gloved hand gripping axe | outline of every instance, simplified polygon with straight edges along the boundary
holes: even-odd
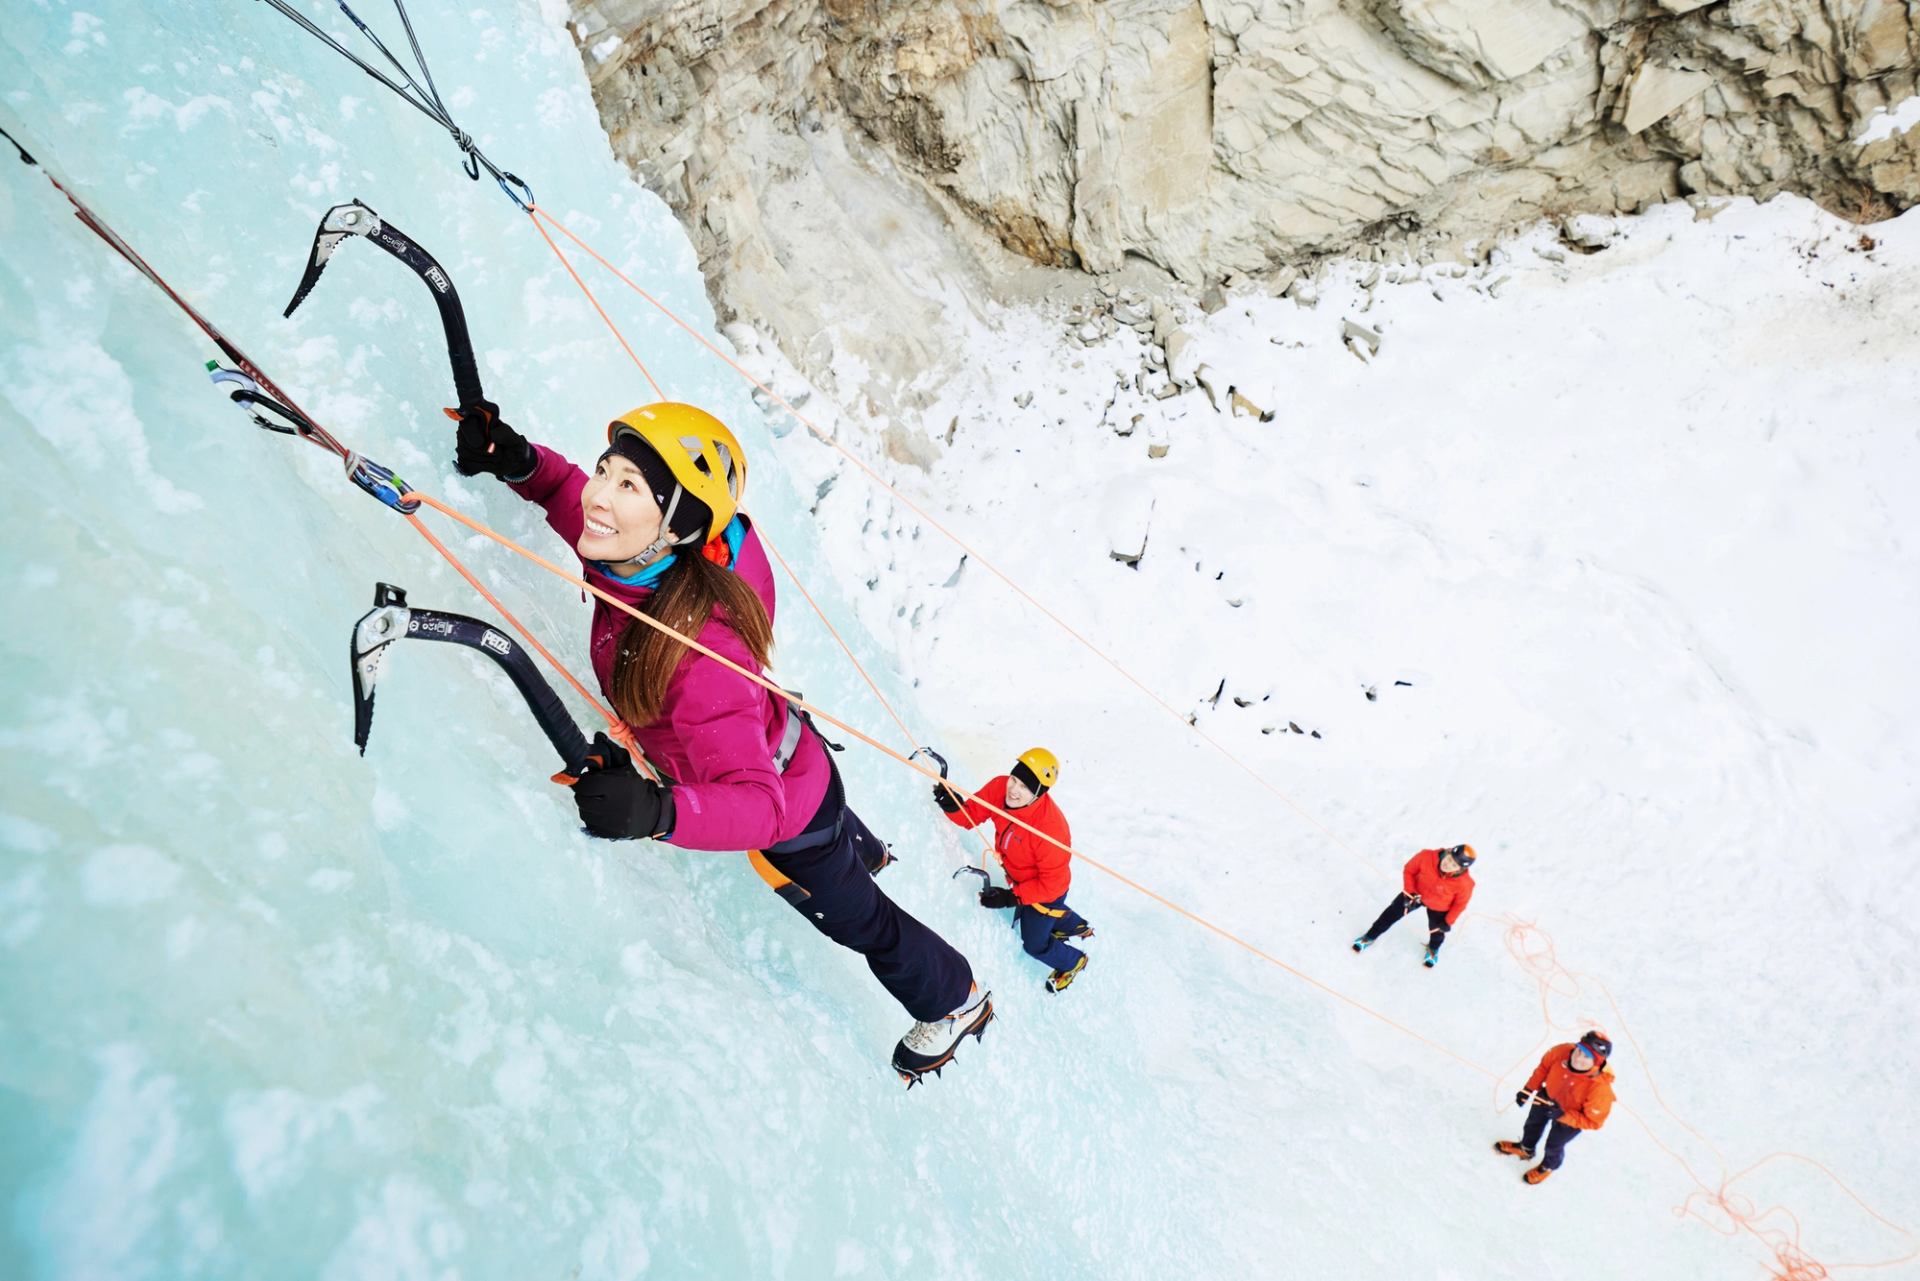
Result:
[[[909,760],[924,754],[937,766],[943,785],[949,776],[949,764],[942,755],[930,747],[922,747],[916,749],[909,756]],[[989,873],[982,867],[969,863],[957,869],[950,879],[956,879],[964,873],[980,877],[984,887],[991,884]],[[964,796],[956,789],[949,785],[947,789],[956,800],[964,801]]]

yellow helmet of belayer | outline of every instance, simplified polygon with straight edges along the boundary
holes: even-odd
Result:
[[[1016,760],[1017,764],[1025,767],[1043,790],[1053,788],[1059,774],[1059,763],[1055,754],[1043,747],[1032,747],[1021,753]]]
[[[634,434],[666,463],[678,485],[705,505],[711,514],[702,542],[718,537],[738,512],[746,481],[746,457],[735,436],[721,420],[699,407],[677,402],[658,402],[633,409],[608,424],[608,443],[615,446],[623,434]]]

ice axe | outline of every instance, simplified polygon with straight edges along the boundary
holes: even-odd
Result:
[[[930,747],[923,746],[915,749],[909,756],[910,761],[915,757],[925,755],[937,766],[942,784],[947,786],[948,792],[964,802],[964,796],[956,789],[945,783],[949,776],[949,764],[942,755]],[[984,868],[969,863],[957,868],[950,879],[956,879],[963,874],[971,874],[979,877],[984,887],[991,884],[990,876]]]
[[[415,274],[430,290],[440,317],[459,406],[477,405],[484,397],[462,304],[448,273],[427,250],[357,199],[329,208],[314,236],[307,266],[283,315],[290,317],[312,291],[334,253],[353,238],[363,239],[389,254]]]
[[[405,639],[443,642],[465,647],[491,660],[508,675],[564,765],[564,781],[570,782],[587,771],[591,746],[524,649],[483,621],[462,615],[409,606],[405,590],[386,583],[377,583],[373,609],[356,621],[351,640],[356,745],[364,756],[371,729],[377,683],[390,646]]]

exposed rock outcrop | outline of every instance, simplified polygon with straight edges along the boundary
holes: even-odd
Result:
[[[879,401],[914,392],[909,372],[951,369],[946,313],[984,285],[1011,286],[1024,263],[1109,274],[1140,258],[1195,286],[1381,240],[1411,240],[1416,251],[1491,233],[1542,214],[1629,211],[1683,195],[1802,193],[1855,220],[1876,220],[1920,201],[1920,129],[1857,148],[1851,141],[1875,110],[1913,95],[1920,61],[1920,1],[1856,0],[685,0],[572,0],[573,24],[615,149],[689,226],[724,319],[742,314],[817,377],[842,353],[894,376],[866,387]],[[859,296],[866,322],[846,319],[848,296]]]

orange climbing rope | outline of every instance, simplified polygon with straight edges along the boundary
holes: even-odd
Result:
[[[658,780],[659,776],[645,757],[636,740],[633,729],[616,714],[600,703],[588,689],[539,640],[425,525],[415,513],[404,513],[405,518],[420,534],[507,622],[545,661],[557,671],[588,704],[608,722],[608,736],[629,752],[646,777]]]
[[[584,281],[536,217],[531,219],[532,224],[588,299],[619,343],[642,373],[658,398],[662,400],[666,399],[665,393],[619,329],[608,316]]]

